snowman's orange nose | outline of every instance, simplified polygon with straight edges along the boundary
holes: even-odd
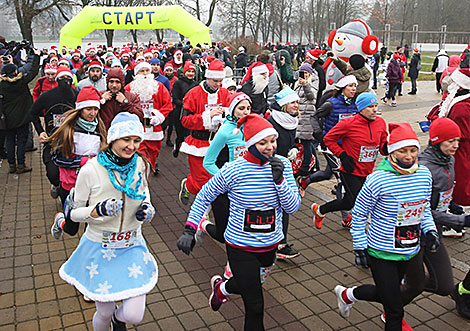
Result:
[[[336,42],[340,45],[342,45],[344,41],[340,39],[335,39]]]

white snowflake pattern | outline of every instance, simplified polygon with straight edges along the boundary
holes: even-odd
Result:
[[[129,278],[132,277],[134,277],[136,280],[138,277],[138,276],[143,274],[144,273],[140,270],[141,268],[141,266],[137,266],[135,265],[137,264],[133,263],[132,267],[128,267],[129,273]]]
[[[143,254],[143,258],[146,265],[149,264],[147,263],[152,261],[152,254],[149,252],[142,252]]]
[[[101,294],[109,294],[109,289],[113,288],[112,287],[112,285],[108,284],[108,282],[107,280],[103,283],[98,284],[99,288],[95,291]]]
[[[115,249],[109,248],[108,249],[104,249],[100,251],[103,253],[103,259],[107,259],[108,261],[108,263],[111,259],[116,257],[115,253]]]
[[[100,273],[96,270],[98,269],[98,264],[94,264],[92,261],[90,266],[86,266],[86,269],[89,270],[90,279],[91,279],[95,276],[93,275],[97,275]]]

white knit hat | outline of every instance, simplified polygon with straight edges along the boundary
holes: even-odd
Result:
[[[355,76],[351,75],[347,75],[340,78],[335,85],[336,88],[340,89],[345,87],[348,85],[353,83],[357,84],[357,80]]]
[[[117,114],[111,123],[111,125],[108,131],[107,139],[107,143],[109,144],[118,139],[125,137],[133,136],[137,136],[144,140],[144,129],[137,115],[126,112],[122,112]]]

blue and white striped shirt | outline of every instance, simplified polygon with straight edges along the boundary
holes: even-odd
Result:
[[[396,227],[403,223],[398,219],[399,208],[421,201],[425,211],[420,223],[421,230],[425,233],[431,230],[437,230],[431,213],[430,202],[432,187],[432,177],[430,171],[424,166],[420,166],[415,173],[408,175],[398,175],[389,171],[378,170],[368,176],[356,200],[352,215],[352,231],[354,249],[365,249],[369,247],[379,250],[398,254],[409,255],[417,253],[420,248],[418,237],[418,244],[414,247],[401,248],[396,246],[395,239]],[[370,214],[371,222],[366,235],[366,224]]]
[[[234,246],[247,247],[263,247],[276,244],[283,239],[282,224],[282,211],[292,214],[298,210],[301,200],[293,175],[291,163],[284,157],[276,155],[284,164],[284,179],[281,184],[276,185],[273,180],[271,167],[269,163],[262,165],[252,163],[243,158],[228,163],[204,185],[197,195],[189,213],[187,221],[197,226],[212,201],[222,194],[228,192],[228,197],[230,201],[230,213],[225,235],[226,242]],[[264,211],[274,209],[276,218],[274,231],[268,233],[248,232],[244,231],[244,218],[246,209]]]

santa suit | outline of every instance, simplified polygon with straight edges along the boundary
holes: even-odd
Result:
[[[187,190],[192,194],[197,194],[205,183],[212,177],[203,167],[203,160],[210,144],[211,132],[215,132],[218,128],[219,124],[214,121],[210,116],[210,112],[213,108],[218,106],[227,107],[229,93],[227,89],[223,88],[219,88],[216,93],[210,94],[203,86],[204,82],[189,91],[183,99],[183,106],[184,112],[191,112],[187,115],[182,117],[181,122],[184,127],[191,130],[191,133],[182,144],[180,151],[188,154],[188,161],[190,169],[190,173],[187,178],[186,185]]]
[[[139,150],[151,163],[154,168],[156,165],[156,160],[161,148],[161,142],[164,136],[161,126],[161,124],[169,114],[173,108],[171,97],[164,85],[157,81],[153,80],[152,81],[158,84],[152,97],[152,99],[146,100],[139,100],[144,114],[144,139],[140,145]],[[136,82],[132,82],[124,88],[128,91],[133,93],[133,84]]]

